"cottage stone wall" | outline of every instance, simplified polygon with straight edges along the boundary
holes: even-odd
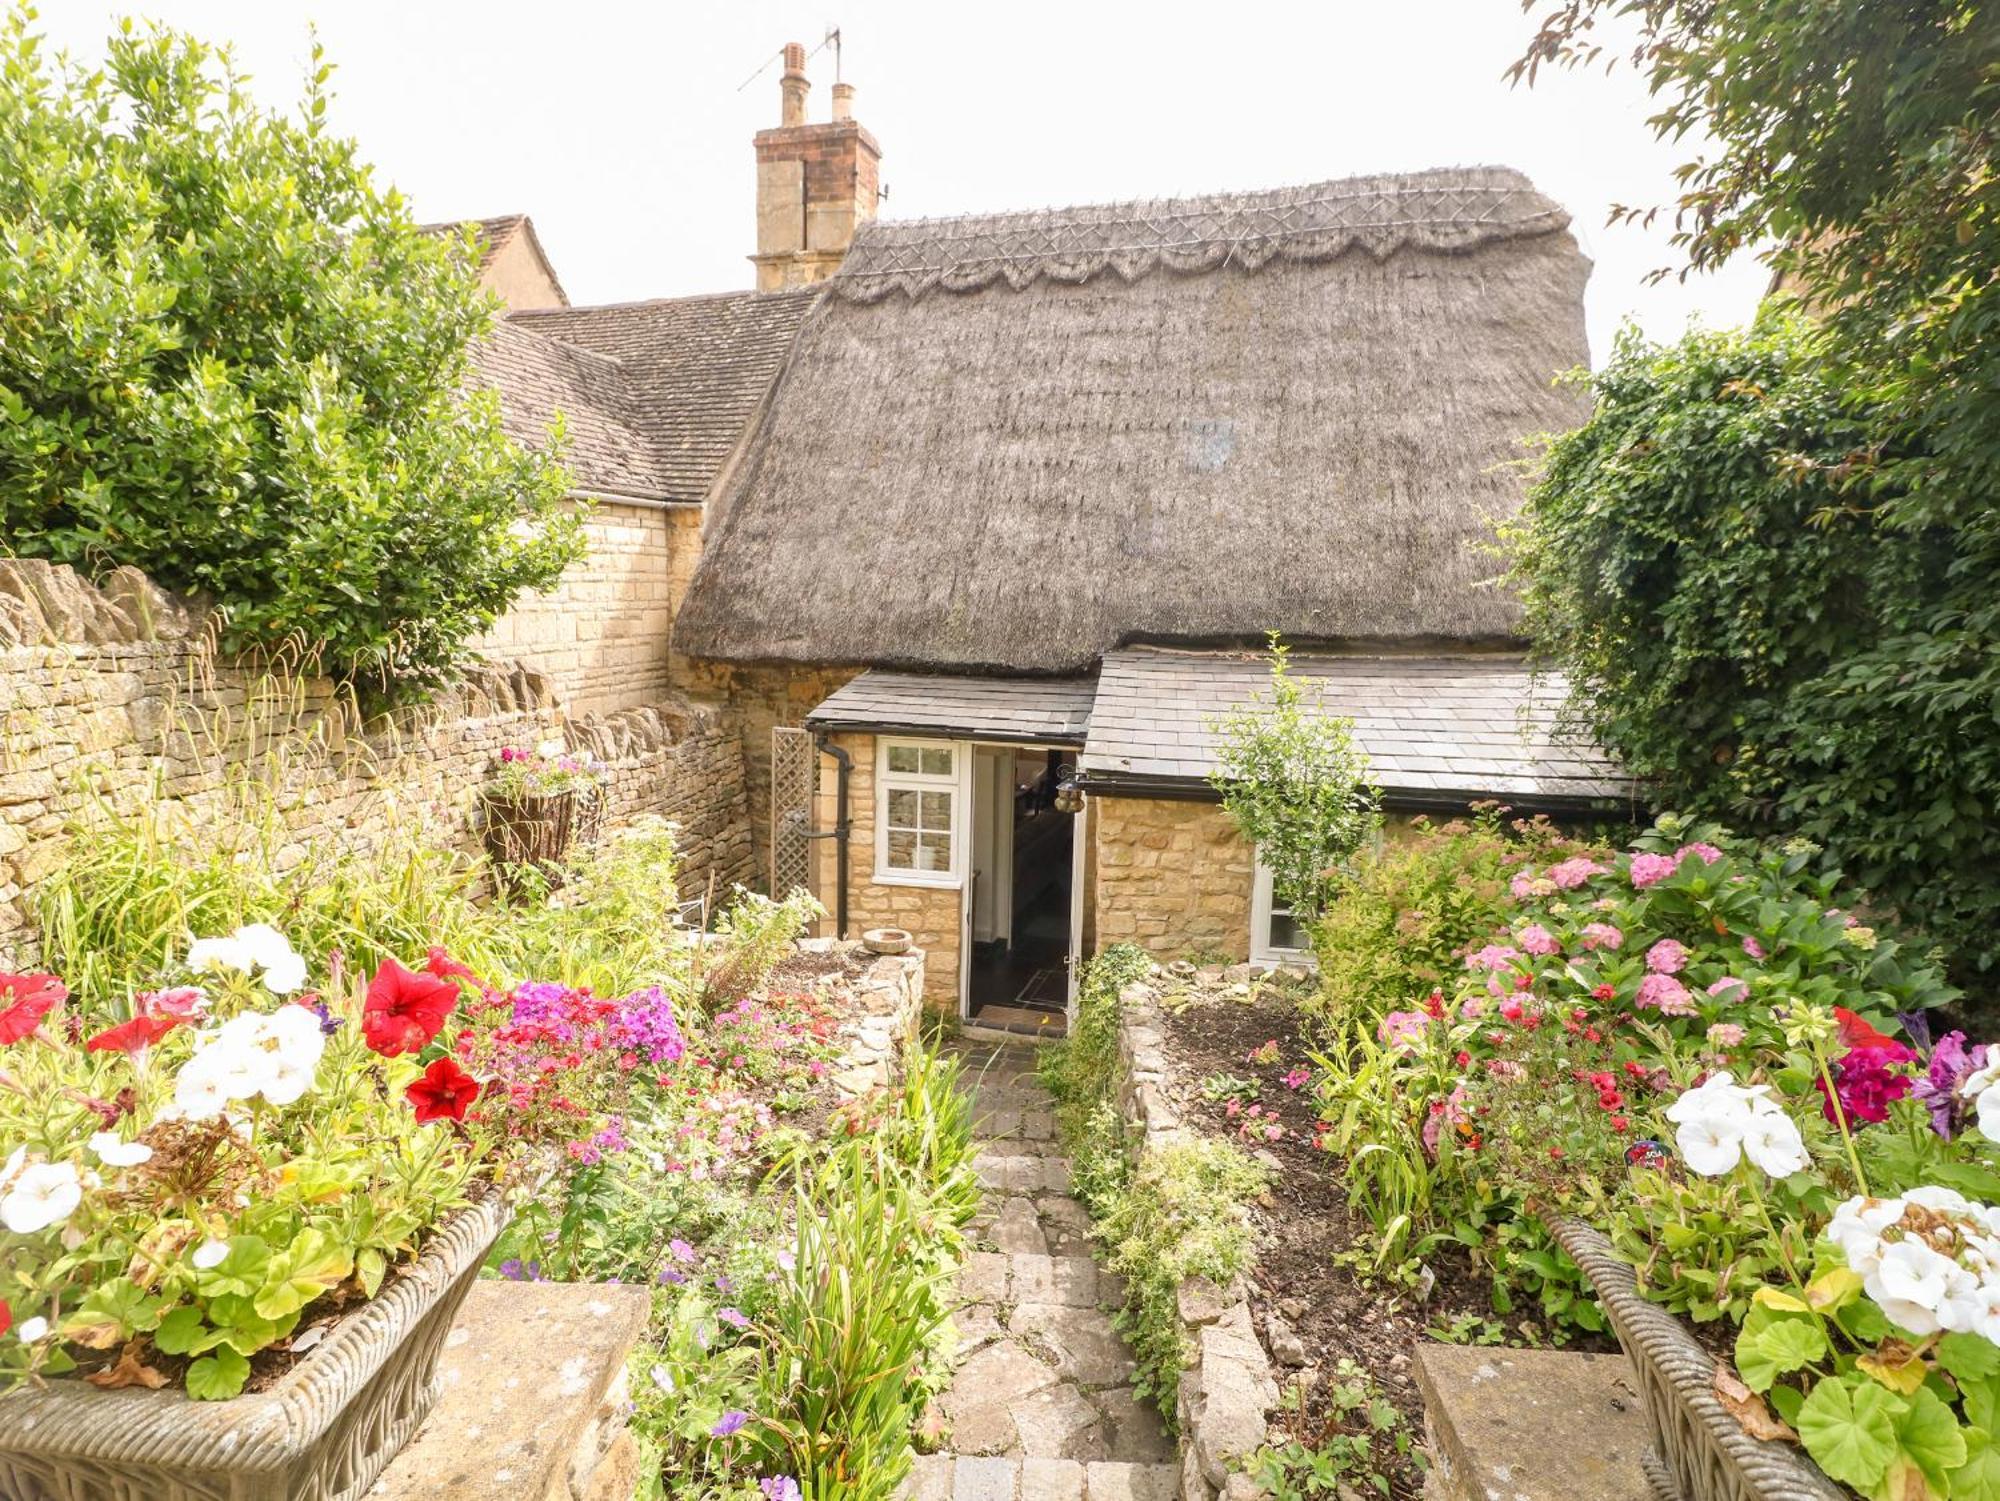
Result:
[[[849,809],[852,827],[848,888],[848,936],[856,938],[871,927],[895,927],[909,931],[926,956],[923,995],[927,1007],[954,1017],[958,1013],[962,922],[961,885],[887,884],[875,880],[875,738],[866,734],[831,735],[830,743],[847,750],[855,762],[849,788]],[[838,885],[836,840],[818,840],[818,893],[828,915],[822,924],[822,933],[834,933]],[[838,820],[836,777],[829,762],[820,780],[815,827],[833,830]]]
[[[549,678],[520,666],[491,669],[425,707],[367,721],[339,685],[274,664],[221,662],[212,648],[212,620],[125,568],[92,586],[67,568],[35,560],[0,560],[0,960],[23,963],[34,948],[30,922],[34,890],[63,860],[68,825],[99,805],[121,813],[163,802],[195,830],[237,818],[246,785],[267,787],[282,819],[277,861],[297,862],[310,841],[374,849],[391,829],[417,825],[462,848],[478,846],[478,796],[502,749],[556,736],[593,749],[612,765],[606,816],[613,821],[651,810],[683,824],[682,886],[698,892],[715,871],[719,890],[752,878],[738,740],[715,713],[663,695],[659,704],[574,718]]]
[[[1092,797],[1095,830],[1090,889],[1096,947],[1132,942],[1160,959],[1176,958],[1201,950],[1215,950],[1235,960],[1249,957],[1255,853],[1221,805],[1203,801],[1096,796]]]
[[[473,647],[491,658],[516,662],[548,679],[558,699],[574,714],[609,712],[636,705],[660,702],[672,693],[674,676],[669,645],[672,625],[702,555],[700,507],[650,507],[604,500],[595,506],[585,527],[588,551],[547,595],[526,595]]]

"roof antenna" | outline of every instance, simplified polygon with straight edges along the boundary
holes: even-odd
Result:
[[[807,55],[808,60],[830,46],[834,52],[836,72],[834,82],[841,82],[841,33],[838,25],[828,24],[822,42]],[[738,87],[737,92],[741,92],[767,72],[772,65],[782,59],[784,50],[783,46],[762,62]]]

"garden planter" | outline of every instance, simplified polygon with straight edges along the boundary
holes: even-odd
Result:
[[[546,875],[554,875],[570,848],[577,830],[578,812],[576,795],[568,791],[545,796],[487,797],[485,829],[487,852],[508,879],[524,867],[532,867]]]
[[[1587,1276],[1635,1372],[1654,1446],[1642,1459],[1649,1483],[1661,1501],[1840,1501],[1849,1493],[1829,1480],[1796,1446],[1750,1438],[1712,1392],[1716,1362],[1674,1315],[1638,1294],[1635,1274],[1602,1234],[1576,1220],[1551,1221],[1551,1232]]]
[[[220,1402],[194,1402],[179,1391],[100,1390],[81,1381],[59,1380],[0,1396],[0,1495],[11,1501],[358,1501],[424,1420],[439,1396],[438,1358],[455,1317],[508,1215],[497,1191],[446,1220],[419,1254],[378,1296],[342,1318],[316,1347],[266,1390]]]

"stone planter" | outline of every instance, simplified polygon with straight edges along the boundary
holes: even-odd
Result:
[[[1551,1232],[1587,1276],[1636,1374],[1653,1444],[1640,1460],[1649,1483],[1661,1501],[1840,1501],[1849,1493],[1831,1481],[1794,1445],[1751,1439],[1712,1393],[1716,1361],[1674,1316],[1638,1294],[1633,1269],[1617,1256],[1605,1236],[1579,1221],[1552,1222]]]
[[[222,1402],[194,1402],[178,1391],[100,1390],[80,1381],[57,1381],[0,1396],[0,1495],[11,1501],[358,1501],[417,1429],[439,1396],[438,1359],[453,1321],[508,1213],[496,1192],[445,1220],[421,1252],[379,1295],[340,1320],[322,1341],[267,1390]]]

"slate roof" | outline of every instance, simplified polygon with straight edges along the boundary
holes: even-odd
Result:
[[[518,442],[535,445],[545,441],[556,412],[562,412],[567,439],[566,463],[578,488],[604,493],[664,499],[669,482],[627,370],[618,360],[527,332],[503,321],[472,351],[475,379],[500,391],[503,429]]]
[[[482,275],[515,235],[524,233],[547,273],[558,298],[567,306],[568,298],[527,214],[510,214],[462,221],[444,221],[420,225],[419,230],[432,235],[452,235],[469,225],[476,230],[480,243],[480,253],[477,269]]]
[[[647,446],[649,483],[663,500],[698,503],[705,500],[782,367],[796,332],[819,295],[815,289],[770,293],[740,292],[589,307],[523,310],[508,317],[509,327],[611,358],[623,374],[633,431]]]
[[[1371,770],[1390,805],[1446,805],[1499,795],[1522,806],[1627,801],[1634,795],[1634,782],[1601,750],[1560,737],[1556,717],[1568,690],[1559,676],[1532,677],[1521,658],[1508,656],[1398,657],[1316,656],[1293,653],[1293,674],[1316,685],[1328,710],[1354,719],[1356,740],[1370,758]],[[1201,783],[1215,766],[1217,738],[1209,726],[1219,716],[1247,704],[1268,681],[1268,664],[1260,654],[1134,648],[1108,653],[1102,665],[1085,748],[1078,764],[1086,783],[1144,782]]]
[[[812,728],[902,731],[976,740],[1083,745],[1096,687],[1093,678],[983,678],[954,675],[867,671],[840,688],[811,712],[806,722]]]

